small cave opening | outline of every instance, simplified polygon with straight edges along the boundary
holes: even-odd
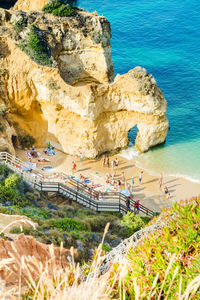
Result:
[[[128,134],[129,146],[135,146],[135,138],[136,140],[138,130],[137,125],[135,126],[128,131]]]
[[[13,146],[15,148],[19,147],[18,146],[18,140],[17,136],[13,135],[12,136],[11,138]]]

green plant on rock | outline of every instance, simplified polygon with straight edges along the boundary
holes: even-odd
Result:
[[[29,28],[29,32],[27,35],[28,37],[21,42],[18,46],[21,50],[25,52],[30,58],[38,64],[40,65],[44,65],[50,67],[54,66],[53,65],[53,59],[51,58],[50,51],[42,33],[36,26],[32,25]]]
[[[45,12],[50,13],[51,13],[55,16],[65,17],[69,16],[73,16],[75,13],[75,9],[68,4],[66,4],[59,0],[55,0],[57,1],[52,1],[44,6],[42,10]]]
[[[13,26],[16,32],[19,33],[25,29],[27,21],[26,23],[26,20],[23,18],[21,18],[13,24],[15,25]]]
[[[35,139],[32,136],[25,132],[21,133],[19,136],[19,140],[20,144],[24,150],[26,148],[31,148],[34,144],[35,143]]]

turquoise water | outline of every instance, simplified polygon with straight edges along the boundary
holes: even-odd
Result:
[[[90,11],[97,11],[99,15],[104,15],[110,21],[112,29],[112,47],[115,72],[121,74],[138,65],[145,67],[148,72],[152,73],[163,92],[168,102],[168,109],[167,116],[169,120],[171,129],[168,133],[167,139],[165,144],[154,149],[137,158],[138,163],[145,168],[156,172],[184,176],[191,179],[200,181],[200,19],[199,15],[200,7],[200,0],[130,0],[79,0],[77,5]],[[130,156],[130,149],[126,153]]]

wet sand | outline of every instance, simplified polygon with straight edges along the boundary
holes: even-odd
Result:
[[[110,162],[117,157],[119,163],[119,167],[114,169],[116,173],[115,179],[121,178],[121,174],[124,172],[126,181],[131,185],[131,180],[133,176],[135,182],[133,188],[134,199],[139,200],[141,204],[155,211],[159,211],[163,208],[171,206],[172,202],[200,195],[200,183],[195,183],[185,179],[173,177],[172,176],[163,178],[163,188],[167,185],[170,195],[170,199],[167,198],[163,191],[159,189],[159,176],[154,176],[149,174],[143,170],[143,176],[142,183],[139,185],[139,175],[142,170],[135,165],[135,160],[128,160],[118,155],[110,157]],[[47,163],[38,163],[38,169],[40,169],[44,166],[51,166],[54,168],[53,172],[63,172],[67,174],[72,174],[72,162],[76,160],[77,170],[74,176],[78,177],[80,173],[88,178],[95,183],[98,183],[106,186],[105,179],[106,181],[106,172],[112,175],[113,171],[111,167],[102,167],[102,158],[97,160],[83,160],[82,164],[79,157],[75,157],[68,155],[56,150],[56,156],[47,156],[42,154],[43,149],[37,149],[40,153],[42,157],[48,158],[51,162]],[[16,153],[18,157],[24,161],[29,161],[25,150],[17,150]],[[31,162],[35,162],[34,158]]]

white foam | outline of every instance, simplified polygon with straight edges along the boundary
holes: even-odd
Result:
[[[137,151],[135,146],[131,147],[126,148],[128,149],[123,150],[119,153],[119,157],[120,156],[128,160],[131,160],[135,158],[140,156],[139,152]]]
[[[171,177],[182,178],[189,181],[196,183],[200,183],[200,180],[191,176],[179,173],[169,173],[165,172],[161,171],[163,172],[158,173],[160,172],[151,169],[151,170],[147,168],[144,167],[140,162],[136,161],[136,166],[141,169],[142,169],[148,173],[149,174],[153,176],[159,176],[160,174],[161,173],[163,174],[163,176],[167,177]]]

